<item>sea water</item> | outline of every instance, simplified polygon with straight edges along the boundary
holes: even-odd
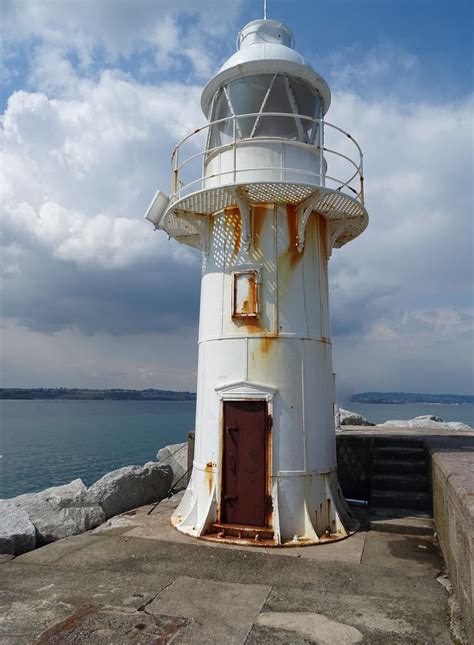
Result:
[[[187,433],[194,428],[195,402],[149,401],[0,400],[0,499],[67,483],[79,477],[89,486],[106,473],[119,467],[155,460],[158,449],[166,445],[187,441]],[[474,406],[468,405],[455,406],[411,404],[403,405],[368,404],[339,401],[340,406],[362,414],[375,424],[390,419],[405,419],[424,414],[434,414],[448,421],[460,421],[474,426]]]
[[[157,450],[166,445],[187,441],[187,433],[194,428],[195,402],[153,401],[20,400],[0,400],[0,498],[5,498],[66,483],[79,477],[89,486],[106,473],[126,465],[141,464],[156,459]]]

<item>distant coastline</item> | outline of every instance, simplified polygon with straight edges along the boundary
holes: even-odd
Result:
[[[397,405],[404,404],[412,404],[416,403],[430,405],[474,405],[474,395],[436,394],[407,393],[405,392],[365,392],[355,394],[350,398],[351,402],[374,404],[393,404]]]
[[[107,400],[116,401],[120,400],[129,401],[196,401],[196,394],[188,391],[174,391],[151,389],[140,390],[126,389],[96,389],[74,388],[64,388],[0,388],[0,399],[33,400]]]
[[[196,394],[188,391],[182,391],[162,390],[150,388],[142,390],[126,389],[98,389],[57,387],[59,388],[0,388],[0,400],[74,400],[147,401],[196,401]],[[440,394],[430,394],[399,392],[361,392],[351,396],[350,401],[356,403],[393,405],[414,404],[437,405],[474,405],[474,395]]]

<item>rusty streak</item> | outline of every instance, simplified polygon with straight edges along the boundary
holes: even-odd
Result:
[[[261,323],[259,320],[255,320],[255,322],[248,324],[245,325],[245,330],[250,333],[261,333],[263,330],[263,326],[262,328]]]
[[[48,643],[59,642],[68,634],[70,634],[84,618],[94,613],[98,612],[99,608],[96,606],[87,606],[80,609],[64,620],[54,625],[41,634],[37,641],[36,640],[37,645],[47,645]]]
[[[233,258],[235,258],[240,250],[241,236],[241,228],[242,230],[240,211],[237,206],[233,206],[224,208],[224,214],[226,225],[228,224],[232,227],[233,241]]]
[[[205,479],[208,485],[208,490],[210,495],[212,493],[213,473],[213,463],[209,461],[206,465],[204,470],[205,474]]]
[[[257,249],[261,240],[261,232],[264,221],[267,213],[267,208],[272,205],[262,204],[255,204],[252,209],[253,215],[253,220],[252,235],[254,247]]]
[[[256,279],[256,275],[254,273],[254,278],[248,280],[248,290],[247,299],[244,300],[243,307],[244,313],[249,314],[256,314],[258,311],[258,292]]]
[[[287,253],[289,264],[291,268],[295,267],[304,255],[297,250],[298,241],[298,237],[297,224],[298,220],[296,210],[296,206],[288,203],[287,208],[287,222],[289,242]]]
[[[260,352],[263,354],[268,354],[272,346],[273,342],[277,337],[276,335],[266,335],[261,338],[260,345]]]
[[[319,222],[319,238],[320,246],[321,258],[326,264],[328,261],[328,247],[327,240],[328,242],[327,227],[327,222],[325,218],[321,215],[318,216]]]

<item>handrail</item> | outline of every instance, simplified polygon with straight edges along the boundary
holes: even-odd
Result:
[[[271,170],[275,171],[277,170],[283,172],[297,172],[301,174],[305,174],[311,176],[321,179],[321,175],[315,172],[296,168],[277,168],[270,166],[265,167],[261,166],[256,167],[250,167],[245,169],[244,172],[251,172],[263,170],[266,171]],[[189,187],[209,179],[213,179],[221,176],[229,174],[230,171],[226,170],[221,172],[201,177],[186,184],[174,194],[180,194],[184,189],[188,189]],[[350,186],[346,186],[346,188],[355,194],[357,198],[362,198],[362,191],[357,192],[355,189]],[[334,182],[340,184],[340,180],[325,173],[324,178]],[[336,190],[340,190],[342,186],[340,185]]]
[[[185,135],[174,148],[171,157],[171,164],[174,178],[173,191],[171,198],[173,202],[180,198],[184,190],[188,191],[190,187],[200,182],[231,173],[251,171],[271,170],[283,172],[296,172],[319,178],[322,186],[326,180],[335,182],[338,191],[345,189],[349,190],[355,194],[357,199],[363,204],[364,198],[363,154],[360,146],[354,138],[340,127],[326,121],[322,118],[312,117],[292,113],[276,112],[260,112],[234,115],[215,120],[204,125]],[[305,148],[311,148],[342,159],[352,165],[355,170],[351,176],[345,180],[329,176],[323,170],[323,155],[320,155],[320,173],[314,172],[297,168],[284,168],[280,166],[271,167],[239,168],[228,169],[222,172],[209,175],[205,175],[205,161],[217,153],[234,148],[234,166],[237,146],[244,145],[255,142],[280,142],[286,146],[293,146]],[[320,134],[314,143],[268,136],[256,137],[237,137],[237,120],[249,118],[263,118],[266,117],[287,117],[310,124],[317,124],[320,128]],[[180,163],[179,154],[185,143],[200,133],[227,122],[232,122],[232,127],[229,136],[231,140],[227,143],[204,149],[187,157]],[[345,154],[334,149],[323,147],[323,129],[326,127],[338,132],[348,139],[356,148],[358,155],[357,161]],[[189,182],[183,181],[180,176],[181,171],[192,162],[202,157],[202,176]],[[359,176],[360,190],[355,190],[350,184]],[[207,142],[211,141],[208,134]]]

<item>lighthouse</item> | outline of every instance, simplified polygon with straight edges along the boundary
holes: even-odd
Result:
[[[278,20],[260,19],[247,24],[237,36],[237,50],[203,88],[201,106],[208,123],[180,141],[172,153],[172,188],[169,196],[158,190],[145,217],[179,242],[201,250],[202,270],[194,462],[189,484],[171,522],[179,531],[202,539],[269,546],[285,546],[317,544],[346,537],[357,527],[338,486],[334,426],[335,391],[331,352],[328,293],[328,263],[333,249],[341,247],[363,232],[369,219],[364,205],[362,153],[356,141],[340,127],[325,120],[332,96],[326,82],[295,49],[292,31]]]

